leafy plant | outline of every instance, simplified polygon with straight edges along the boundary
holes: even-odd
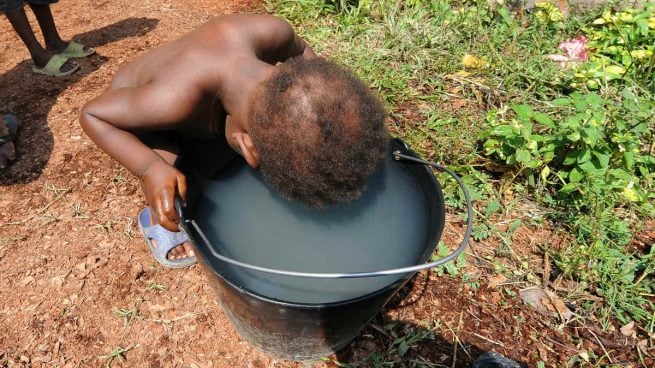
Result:
[[[564,16],[558,7],[553,2],[549,1],[540,1],[535,3],[535,16],[539,23],[551,26],[555,28],[563,28],[564,24],[563,25]]]
[[[648,321],[654,305],[644,296],[652,293],[650,284],[642,281],[653,276],[655,268],[652,257],[628,253],[623,248],[631,239],[631,222],[634,218],[626,208],[633,207],[652,216],[655,181],[655,159],[651,144],[655,130],[655,103],[635,96],[630,89],[625,88],[618,101],[610,101],[594,93],[583,94],[577,93],[552,101],[558,111],[550,114],[537,111],[530,105],[515,105],[510,111],[502,110],[488,116],[488,127],[480,136],[485,155],[502,161],[549,203],[563,209],[555,218],[570,226],[575,237],[576,245],[552,256],[565,275],[572,276],[594,287],[596,293],[605,298],[606,304],[623,323],[631,318],[640,321]],[[608,322],[610,315],[604,312],[604,322]]]
[[[647,2],[642,9],[628,9],[620,11],[605,10],[600,17],[593,22],[594,28],[589,29],[589,41],[587,48],[591,51],[589,61],[574,69],[575,79],[585,83],[587,88],[594,90],[611,82],[616,82],[625,85],[627,80],[633,80],[652,94],[655,94],[655,80],[653,76],[655,69],[655,4]],[[573,87],[579,87],[574,81]]]
[[[447,263],[441,266],[434,268],[435,272],[441,277],[445,272],[451,276],[456,276],[465,268],[467,263],[465,253],[461,252],[455,260]],[[432,257],[431,261],[435,261],[446,256],[451,252],[443,243],[444,242],[439,242],[436,252]]]
[[[588,207],[603,195],[603,202],[629,202],[646,203],[649,199],[648,188],[655,184],[655,158],[650,152],[647,143],[652,139],[655,128],[652,121],[655,108],[654,102],[637,99],[629,89],[625,89],[618,105],[594,93],[584,94],[575,93],[570,96],[552,101],[556,105],[566,108],[554,119],[550,115],[535,111],[528,105],[512,106],[514,116],[510,117],[507,111],[501,111],[488,116],[489,128],[480,135],[485,155],[503,160],[506,164],[517,168],[528,180],[529,185],[555,189],[562,203],[570,203]]]

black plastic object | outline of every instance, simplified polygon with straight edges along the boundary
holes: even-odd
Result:
[[[493,352],[486,352],[477,358],[474,362],[471,368],[525,368],[525,366],[513,360],[507,358],[497,353]]]
[[[281,198],[272,190],[262,190],[261,178],[238,158],[211,180],[194,175],[191,163],[181,163],[189,181],[188,206],[182,209],[182,226],[189,236],[218,296],[219,302],[241,336],[255,346],[272,355],[292,360],[307,360],[329,355],[349,343],[397,290],[411,277],[412,273],[360,279],[320,280],[266,274],[239,268],[216,259],[212,254],[212,250],[247,262],[286,269],[323,272],[332,271],[354,272],[414,265],[426,261],[433,252],[443,230],[445,209],[441,189],[432,172],[422,164],[406,161],[393,161],[391,152],[397,151],[414,156],[401,140],[392,140],[389,158],[369,180],[369,188],[362,198],[348,205],[337,206],[315,214]],[[358,244],[336,244],[327,248],[323,238],[315,241],[326,253],[322,256],[309,252],[309,256],[298,254],[314,248],[296,247],[291,251],[284,249],[287,243],[275,241],[289,236],[287,226],[303,226],[295,223],[278,223],[266,216],[253,223],[254,218],[272,209],[260,206],[274,206],[280,217],[309,216],[311,221],[320,223],[322,218],[330,219],[329,230],[333,231],[334,239],[345,239],[336,235],[344,229],[355,233],[350,241]],[[413,239],[411,247],[401,241],[385,242],[384,248],[375,249],[376,244],[366,244],[358,232],[366,233],[366,229],[348,226],[358,216],[365,218],[374,215],[387,224],[377,230],[390,232],[381,236],[393,239],[400,230]],[[241,222],[258,226],[271,225],[269,236],[261,239],[250,252],[241,248],[253,245],[248,243],[238,246],[239,238],[229,234]],[[371,208],[379,210],[380,196],[397,196],[399,190],[404,190],[405,199],[415,202],[413,207],[421,213],[420,218],[405,223],[404,227],[393,229],[393,225],[413,214],[407,213],[401,217],[393,217],[405,210],[403,202],[391,202],[384,213],[369,213]],[[207,243],[195,227],[188,224],[195,219],[212,244]],[[382,264],[377,264],[357,269],[358,263],[370,263],[372,259]],[[387,175],[404,176],[398,181],[384,180]],[[294,259],[285,265],[280,253]],[[223,218],[227,229],[214,226]],[[250,236],[249,227],[244,225],[242,233]],[[352,252],[354,248],[365,248],[364,252]],[[232,239],[229,245],[223,243],[222,238]],[[236,187],[220,188],[220,183]],[[250,232],[264,234],[260,228]],[[246,197],[252,192],[255,199]],[[253,205],[259,210],[252,213]],[[370,219],[363,223],[376,223]],[[265,247],[261,253],[257,247]]]

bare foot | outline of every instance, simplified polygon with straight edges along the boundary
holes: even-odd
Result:
[[[0,169],[4,169],[8,164],[16,159],[16,154],[15,145],[12,139],[0,145]],[[11,133],[5,123],[5,116],[0,114],[0,138],[5,136],[5,139],[9,139]],[[5,140],[0,139],[1,142]]]
[[[173,260],[178,259],[182,259],[195,256],[191,245],[188,241],[184,243],[179,245],[169,251],[167,255],[167,259]],[[151,239],[151,243],[155,249],[157,247],[157,243],[155,239]],[[154,223],[151,217],[151,224]]]

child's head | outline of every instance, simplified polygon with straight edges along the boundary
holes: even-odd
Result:
[[[276,69],[263,85],[250,112],[250,134],[259,157],[259,163],[262,174],[266,180],[286,197],[317,207],[354,199],[360,195],[368,177],[387,153],[389,138],[384,122],[386,114],[380,101],[367,87],[350,72],[335,64],[319,58],[310,60],[295,58],[277,65]]]

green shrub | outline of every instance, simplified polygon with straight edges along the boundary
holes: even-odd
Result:
[[[651,95],[655,94],[655,79],[653,75],[655,71],[655,3],[647,3],[640,10],[628,9],[616,12],[609,9],[605,10],[602,15],[593,22],[594,27],[587,30],[589,37],[588,48],[590,52],[589,61],[574,69],[574,81],[572,85],[574,88],[581,87],[581,82],[589,89],[594,90],[612,83],[617,83],[621,85],[629,85],[631,80],[648,91]]]

